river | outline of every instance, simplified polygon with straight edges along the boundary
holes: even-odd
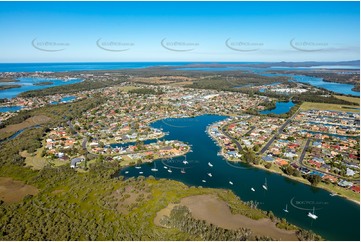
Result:
[[[187,68],[179,68],[176,70],[193,71],[203,71],[207,72],[212,71],[235,71],[237,70],[254,73],[259,75],[271,77],[289,77],[290,82],[292,80],[297,82],[306,83],[319,88],[323,88],[327,90],[332,91],[336,93],[349,95],[356,96],[360,97],[360,92],[354,91],[351,89],[355,86],[351,84],[346,84],[331,82],[326,82],[321,78],[314,77],[310,76],[299,75],[289,74],[271,73],[267,73],[267,71],[288,70],[303,70],[318,69],[316,68],[304,68],[286,67],[264,68],[242,67],[217,67],[211,68],[209,67],[205,68],[199,67],[201,68],[194,68],[191,67]],[[241,87],[243,86],[235,86],[235,88]]]
[[[65,80],[49,78],[24,77],[23,78],[19,78],[18,77],[17,82],[8,82],[6,83],[0,82],[0,85],[8,85],[12,84],[17,85],[21,85],[21,87],[8,89],[0,91],[0,97],[1,99],[6,98],[10,99],[15,97],[24,92],[28,91],[45,89],[46,88],[65,85],[73,84],[83,81],[80,79],[73,79],[65,81]],[[43,85],[36,85],[36,84],[41,82],[51,82],[51,84]]]
[[[142,164],[140,169],[129,167],[123,169],[118,173],[126,178],[140,176],[139,172],[143,172],[143,176],[153,176],[158,179],[163,178],[176,180],[191,186],[197,186],[230,189],[244,201],[259,201],[259,208],[272,211],[276,216],[284,218],[288,221],[303,228],[311,230],[321,235],[327,240],[359,240],[360,228],[360,209],[359,205],[337,196],[330,196],[328,191],[306,185],[292,180],[278,174],[251,167],[245,164],[232,164],[216,154],[220,149],[208,135],[205,130],[209,124],[225,119],[225,116],[205,115],[193,118],[181,118],[177,119],[171,118],[154,122],[151,126],[155,128],[163,128],[163,132],[170,132],[164,139],[171,140],[179,140],[189,143],[192,147],[193,152],[187,154],[186,158],[183,156],[166,160],[157,160],[153,163]],[[314,207],[319,219],[313,220],[306,215]],[[261,187],[265,182],[267,178],[268,192]],[[289,214],[283,211],[287,203]],[[150,171],[155,165],[158,170],[157,172]],[[172,173],[167,171],[164,166],[171,168]],[[186,159],[190,163],[186,165],[182,163]],[[208,162],[212,163],[213,167],[208,166]],[[182,168],[187,173],[181,174]],[[211,173],[213,177],[209,177],[207,173]],[[251,191],[252,186],[256,192]],[[229,181],[233,182],[232,186]]]

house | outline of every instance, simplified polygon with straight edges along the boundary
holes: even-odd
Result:
[[[73,168],[77,168],[77,165],[83,161],[84,161],[84,158],[73,158],[71,161],[70,167]]]
[[[233,157],[236,158],[241,156],[235,151],[228,151],[227,154],[231,157]]]
[[[274,159],[272,156],[268,155],[261,158],[263,159],[263,160],[267,162],[271,163],[275,160]]]
[[[309,160],[308,162],[309,164],[318,168],[320,168],[322,164],[318,162],[313,160]]]
[[[287,166],[288,164],[288,162],[286,160],[279,158],[278,157],[275,161],[275,163],[279,166]]]
[[[338,183],[339,186],[344,187],[349,187],[353,186],[353,183],[352,182],[348,182],[344,180],[340,180]]]
[[[355,174],[355,172],[351,169],[347,168],[346,171],[346,176],[354,176]]]
[[[339,179],[334,176],[330,175],[326,175],[321,178],[324,180],[328,180],[333,183],[336,183],[338,180]]]
[[[286,158],[293,158],[298,156],[298,155],[292,152],[288,152],[283,154]]]
[[[355,185],[350,188],[350,189],[355,192],[360,193],[360,186],[357,186]]]
[[[313,175],[317,175],[321,177],[322,179],[325,175],[326,174],[317,171],[313,171],[308,174]]]

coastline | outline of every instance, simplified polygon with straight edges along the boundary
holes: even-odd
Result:
[[[223,152],[223,147],[219,144],[217,140],[210,132],[210,124],[207,128],[207,132],[209,136],[217,142],[217,146],[219,146],[221,150],[219,152],[224,159],[230,162],[237,163],[244,163],[256,168],[271,172],[282,176],[290,179],[297,182],[300,182],[311,187],[313,187],[308,181],[300,177],[289,176],[280,171],[276,171],[275,169],[268,169],[262,165],[254,165],[256,164],[242,162],[241,160],[233,160],[226,157]],[[317,186],[315,187],[325,190],[329,192],[334,193],[335,191],[321,183]],[[337,196],[338,196],[360,205],[360,201],[355,200],[346,196],[341,194],[337,194]]]
[[[164,159],[173,158],[183,156],[187,154],[191,151],[191,146],[187,145],[187,150],[183,152],[176,155],[169,155],[149,160],[142,160],[142,164],[147,163],[151,163],[157,160]],[[129,164],[123,165],[121,169],[127,168],[128,167],[132,167],[137,165],[137,163],[133,164],[130,164],[131,162],[135,162],[133,161],[129,162],[127,163]],[[122,162],[123,161],[120,161],[120,165]]]

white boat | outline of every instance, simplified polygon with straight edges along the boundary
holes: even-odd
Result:
[[[188,164],[188,162],[186,158],[186,154],[185,156],[185,160],[184,158],[183,164],[186,164],[184,165]]]
[[[140,173],[139,171],[139,174],[143,174],[142,170]]]
[[[164,166],[164,169],[168,169],[168,167],[166,166]]]
[[[209,161],[208,164],[210,167],[213,167],[213,163],[212,165]]]
[[[230,183],[228,184],[233,185],[233,182],[231,181],[228,182]]]
[[[181,173],[184,174],[186,173],[184,169],[181,169]]]
[[[167,170],[169,171],[167,172],[172,173],[172,170],[170,169]]]
[[[313,210],[311,214],[311,212],[308,213],[308,217],[312,218],[313,219],[317,219],[318,217],[319,216],[315,215],[315,209],[313,206]]]
[[[125,171],[125,174],[128,174],[129,172],[130,171]]]
[[[208,176],[211,177],[212,177],[212,174],[211,173],[207,173]]]
[[[156,163],[154,163],[154,168],[151,169],[151,171],[156,172],[159,170],[156,168]]]
[[[141,167],[137,166],[135,166],[135,169],[141,169]]]
[[[254,192],[255,192],[255,190],[252,186],[251,190]]]
[[[207,180],[202,180],[203,183],[207,182],[205,181]]]
[[[338,194],[336,193],[331,193],[330,196],[336,196]]]
[[[288,208],[288,204],[286,204],[286,208],[282,210],[287,213],[289,212],[287,208]]]
[[[266,177],[265,179],[265,182],[263,186],[262,184],[263,189],[268,190],[267,181]]]

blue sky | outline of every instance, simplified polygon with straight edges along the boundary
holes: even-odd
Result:
[[[0,62],[54,62],[149,61],[334,61],[359,59],[360,47],[360,28],[359,24],[360,14],[359,2],[49,2],[0,2]]]

